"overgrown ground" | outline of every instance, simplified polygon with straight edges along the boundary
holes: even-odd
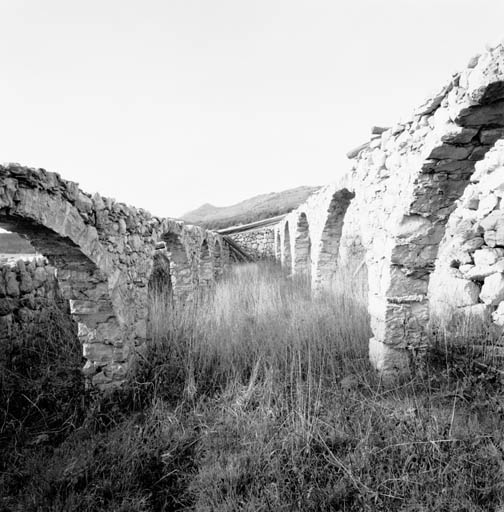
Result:
[[[47,319],[44,333],[22,332],[2,347],[0,385],[0,511],[168,511],[177,510],[218,511],[504,511],[504,401],[502,376],[489,348],[499,339],[486,325],[454,324],[449,331],[432,330],[432,348],[412,378],[392,388],[384,387],[367,363],[367,343],[370,335],[365,304],[355,276],[340,277],[336,291],[311,299],[305,281],[285,278],[276,267],[264,266],[240,266],[196,307],[175,313],[162,297],[152,299],[152,340],[129,385],[105,399],[84,392],[78,369],[81,365],[79,345],[57,315]],[[479,345],[479,350],[467,350],[472,343]]]

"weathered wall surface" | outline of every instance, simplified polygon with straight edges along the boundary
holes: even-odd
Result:
[[[447,319],[455,312],[476,315],[484,318],[490,316],[499,326],[504,326],[504,217],[501,204],[504,193],[504,141],[500,140],[488,153],[483,161],[476,163],[476,170],[471,179],[471,184],[467,187],[454,212],[450,217],[444,239],[441,244],[438,258],[429,288],[432,313],[442,319]]]
[[[46,260],[41,258],[27,262],[19,260],[14,264],[6,264],[0,267],[0,342],[8,338],[15,324],[28,324],[37,322],[39,316],[45,309],[57,306],[65,310],[65,301],[59,288],[56,276],[56,269],[48,264]]]
[[[275,259],[275,253],[274,226],[266,226],[258,229],[254,229],[228,235],[232,240],[236,243],[250,256],[255,260],[266,259]]]
[[[294,273],[310,273],[314,288],[330,281],[339,260],[364,259],[369,277],[369,310],[374,337],[370,342],[370,357],[374,365],[386,375],[407,371],[410,350],[423,346],[426,340],[425,326],[430,319],[429,300],[429,281],[435,267],[440,244],[444,237],[447,222],[473,176],[487,191],[477,195],[483,204],[475,207],[476,199],[466,199],[471,205],[464,208],[483,217],[465,228],[464,241],[469,256],[453,264],[466,282],[462,286],[471,297],[470,307],[481,304],[494,308],[500,305],[503,275],[499,269],[501,255],[499,215],[500,195],[490,190],[500,183],[493,168],[487,185],[475,169],[476,162],[482,161],[495,143],[504,136],[504,47],[499,45],[470,61],[467,69],[453,76],[440,92],[419,108],[409,120],[379,133],[368,143],[355,152],[350,171],[341,182],[310,198],[278,226],[275,235],[283,264]],[[490,275],[482,276],[478,267],[496,264]],[[497,150],[488,156],[499,160],[501,153]]]
[[[0,227],[27,237],[34,248],[48,259],[51,265],[57,268],[59,285],[64,297],[70,301],[70,309],[78,325],[78,333],[87,362],[85,370],[95,384],[105,388],[123,382],[136,352],[145,342],[147,328],[148,294],[154,269],[167,268],[174,301],[183,304],[196,300],[200,289],[210,286],[223,272],[229,261],[229,251],[220,236],[198,227],[185,225],[178,221],[154,217],[146,211],[127,206],[112,199],[83,193],[76,183],[63,180],[59,175],[40,169],[32,169],[13,164],[0,167]]]

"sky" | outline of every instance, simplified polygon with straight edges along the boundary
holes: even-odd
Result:
[[[150,211],[156,215],[176,217],[205,203],[223,207],[255,195],[306,185],[322,185],[335,180],[349,168],[346,152],[369,139],[371,126],[388,126],[408,117],[409,113],[490,42],[504,38],[504,1],[498,0],[157,0],[0,0],[0,162],[16,162],[57,172],[66,179],[78,182],[85,192],[95,192]]]

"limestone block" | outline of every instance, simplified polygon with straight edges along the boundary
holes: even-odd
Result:
[[[478,133],[478,129],[468,128],[464,128],[457,125],[453,123],[449,123],[448,127],[446,129],[446,133],[440,138],[444,142],[448,142],[454,144],[466,144],[472,140]]]
[[[5,277],[6,285],[6,291],[8,296],[13,297],[19,297],[20,293],[19,284],[17,280],[16,276],[17,275],[13,272],[8,271]]]
[[[477,191],[473,189],[471,191],[466,194],[464,194],[463,198],[461,200],[461,206],[468,209],[473,210],[477,210],[479,206],[479,195]]]
[[[130,244],[133,250],[138,251],[142,248],[142,240],[139,235],[136,234],[130,237]]]
[[[119,362],[127,361],[129,354],[129,346],[127,345],[123,347],[115,347],[112,345],[101,343],[83,343],[83,354],[85,358],[95,362],[106,362],[106,363],[114,361]]]
[[[498,305],[504,298],[504,278],[503,274],[499,273],[495,273],[486,277],[480,293],[480,298],[483,303],[489,305]]]
[[[470,154],[472,150],[471,146],[468,147],[464,146],[455,146],[446,143],[433,149],[431,153],[428,158],[441,160],[444,159],[459,160],[463,160],[467,158]]]
[[[490,194],[480,197],[478,212],[479,215],[484,216],[488,214],[493,211],[499,202],[499,197],[491,192]]]
[[[471,265],[469,269],[462,269],[462,266],[460,269],[465,278],[475,281],[481,281],[488,276],[499,271],[494,265],[475,266]]]
[[[125,379],[129,370],[129,363],[112,362],[105,367],[103,371],[107,377],[114,381],[122,380]]]
[[[477,267],[483,267],[495,264],[498,260],[504,256],[504,249],[498,248],[490,248],[484,247],[475,251],[473,255],[474,262]]]
[[[38,288],[44,284],[47,280],[47,276],[46,272],[43,267],[36,267],[35,271],[34,269],[34,273],[33,284],[34,288]]]
[[[109,321],[102,323],[98,324],[95,331],[97,339],[106,340],[107,342],[120,347],[123,343],[123,333],[116,319],[110,319]]]
[[[478,303],[480,292],[480,287],[475,283],[469,280],[464,279],[452,278],[449,283],[446,290],[450,297],[452,305],[456,307],[471,306]]]
[[[113,314],[113,310],[110,301],[95,301],[77,300],[73,299],[69,301],[70,305],[70,311],[72,314],[85,315],[93,315],[101,313]]]
[[[500,302],[500,303],[495,311],[491,315],[493,322],[499,326],[504,327],[504,302]]]
[[[462,250],[472,252],[478,249],[482,246],[484,245],[484,238],[482,237],[474,237],[467,240],[461,244],[461,246]]]
[[[498,140],[504,138],[504,128],[496,128],[492,129],[488,129],[482,130],[479,136],[481,143],[490,145],[495,143]]]
[[[79,191],[78,196],[75,202],[76,207],[80,210],[87,213],[91,212],[93,208],[93,200],[85,194]]]
[[[21,280],[19,288],[22,293],[28,293],[32,291],[33,289],[33,282],[31,276],[28,272],[24,271],[25,272],[20,272],[20,276]]]
[[[467,278],[467,274],[472,271],[475,267],[474,265],[470,264],[463,264],[465,265],[461,265],[458,270],[463,276],[463,277]],[[457,269],[453,269],[451,270],[455,270]]]
[[[491,231],[486,231],[484,234],[484,240],[485,242],[488,246],[493,248],[497,246],[497,232],[493,230],[489,230]]]
[[[369,309],[372,330],[378,340],[387,340],[387,344],[396,348],[403,348],[420,343],[423,337],[423,330],[429,319],[428,304],[424,296],[412,296],[407,298],[410,302],[391,302],[371,295]]]
[[[402,297],[414,295],[424,295],[427,293],[428,283],[427,279],[421,279],[406,275],[405,270],[398,267],[392,267],[390,271],[390,282],[386,292],[386,296],[391,297]]]
[[[90,377],[95,374],[100,366],[100,365],[92,361],[88,360],[85,364],[82,370],[83,375],[86,377]]]
[[[119,220],[118,225],[119,233],[122,234],[126,234],[127,230],[127,228],[125,220],[122,218],[120,219]]]
[[[492,173],[486,173],[480,177],[479,187],[480,193],[485,195],[492,193],[499,197],[502,197],[504,193],[504,168],[499,161],[496,165],[496,167]]]
[[[465,108],[461,110],[456,122],[462,126],[467,127],[478,127],[484,125],[491,125],[504,126],[504,102],[498,102],[490,105],[481,105],[476,108]]]

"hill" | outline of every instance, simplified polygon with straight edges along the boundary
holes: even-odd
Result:
[[[315,187],[302,186],[296,188],[283,191],[259,195],[227,207],[217,207],[207,203],[198,208],[183,215],[181,219],[189,223],[200,225],[206,228],[213,229],[222,229],[230,226],[244,224],[257,221],[290,212],[301,204],[312,194],[321,188]]]
[[[0,232],[0,254],[30,254],[35,252],[33,248],[28,241],[15,233]]]

